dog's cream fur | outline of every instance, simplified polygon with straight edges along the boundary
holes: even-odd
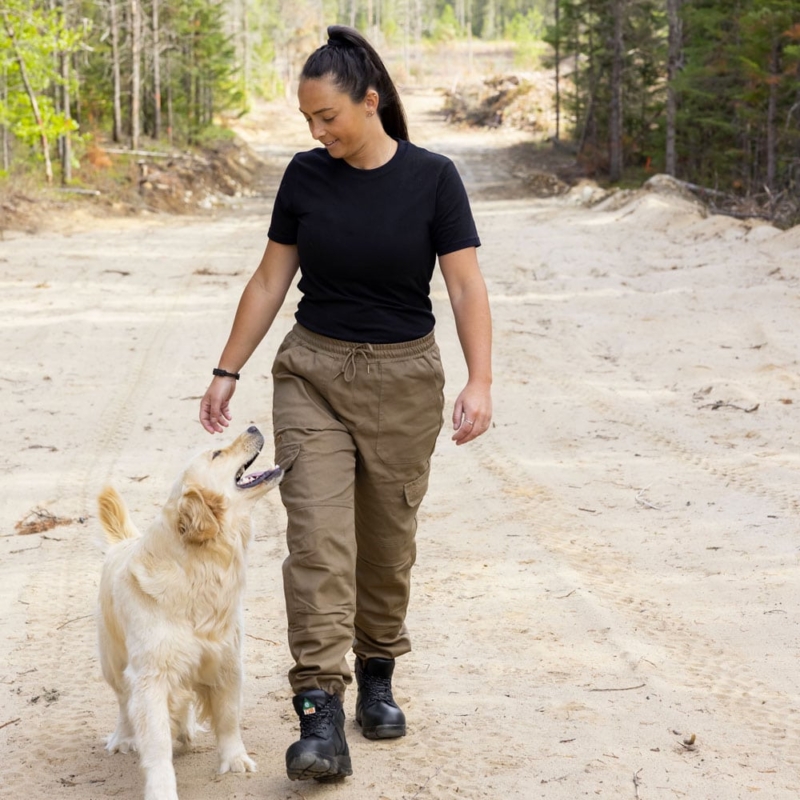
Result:
[[[110,752],[138,750],[145,777],[145,800],[177,800],[176,780],[172,760],[172,738],[185,745],[192,741],[196,719],[209,722],[217,740],[220,773],[254,771],[256,765],[246,752],[240,733],[240,704],[242,673],[242,596],[245,580],[246,552],[251,533],[251,512],[255,502],[282,480],[280,467],[261,474],[262,481],[237,480],[263,447],[263,436],[253,426],[226,448],[202,453],[193,460],[176,483],[160,515],[144,535],[138,533],[121,498],[113,488],[105,488],[99,496],[99,517],[111,546],[106,557],[100,584],[98,618],[100,654],[103,674],[118,696],[119,710],[118,726],[106,744]]]

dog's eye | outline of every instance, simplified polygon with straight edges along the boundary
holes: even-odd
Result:
[[[218,451],[214,451],[212,455],[212,460],[219,456],[223,452],[220,450],[216,450]]]

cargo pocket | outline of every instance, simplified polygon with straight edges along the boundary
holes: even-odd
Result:
[[[423,473],[416,478],[404,485],[404,494],[407,505],[413,508],[419,506],[423,499],[428,489],[430,472],[430,462],[428,462]]]
[[[275,437],[275,463],[284,470],[284,476],[279,486],[281,499],[285,508],[290,511],[297,506],[299,501],[297,496],[300,492],[300,485],[295,478],[292,470],[301,450],[301,444],[296,442],[282,441],[282,436],[279,432]]]
[[[283,469],[284,473],[290,472],[295,461],[301,450],[301,446],[299,443],[287,442],[282,441],[282,434],[276,434],[275,457],[275,464]]]

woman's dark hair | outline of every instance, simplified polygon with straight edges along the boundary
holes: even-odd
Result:
[[[397,90],[380,56],[365,38],[357,31],[349,27],[333,25],[328,27],[328,42],[316,50],[306,61],[301,72],[300,79],[318,79],[330,75],[335,85],[356,103],[363,101],[369,88],[374,88],[379,94],[378,114],[385,131],[394,138],[408,140],[408,134],[405,113]]]

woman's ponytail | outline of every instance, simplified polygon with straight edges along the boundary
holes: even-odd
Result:
[[[328,27],[328,42],[309,56],[301,72],[300,79],[317,79],[330,75],[338,88],[349,95],[353,102],[360,103],[364,99],[369,88],[374,88],[379,94],[378,114],[384,129],[392,138],[408,140],[406,117],[398,92],[381,58],[369,42],[357,31],[348,27],[335,25]]]

